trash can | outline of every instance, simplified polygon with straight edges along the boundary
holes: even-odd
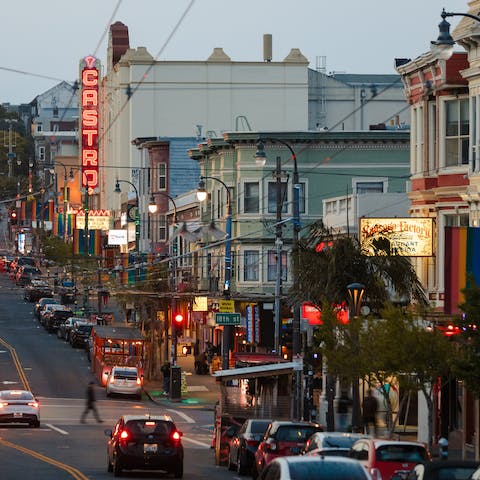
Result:
[[[172,366],[170,370],[170,399],[175,400],[180,400],[181,398],[182,377],[181,374],[181,367],[177,366]]]

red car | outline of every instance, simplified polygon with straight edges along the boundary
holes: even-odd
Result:
[[[322,426],[316,423],[299,421],[273,421],[269,426],[255,453],[255,462],[252,471],[252,477],[256,479],[262,471],[273,459],[284,456],[299,455],[304,447],[306,442],[314,433],[323,431]]]
[[[366,439],[361,439],[354,443],[351,449],[350,457],[356,459],[362,463],[368,471],[374,480],[389,480],[394,476],[397,478],[404,478],[417,464],[431,461],[431,456],[426,446],[422,442],[388,440],[380,439]]]

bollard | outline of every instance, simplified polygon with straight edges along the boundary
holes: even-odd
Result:
[[[447,439],[443,437],[441,437],[438,442],[439,447],[440,451],[440,458],[443,460],[447,460],[448,458],[448,443],[449,443]]]

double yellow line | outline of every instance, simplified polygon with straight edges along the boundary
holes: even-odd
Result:
[[[16,352],[15,349],[6,342],[1,338],[0,337],[0,342],[3,346],[9,350],[16,369],[25,390],[31,391],[29,384],[23,369],[19,360]]]
[[[67,472],[72,475],[72,477],[78,480],[88,480],[88,477],[81,472],[75,468],[52,459],[32,450],[23,447],[7,441],[1,438],[0,439],[0,444],[27,454],[36,458],[44,462],[48,463],[57,467]]]
[[[0,438],[0,444],[19,451],[62,469],[70,474],[74,478],[78,480],[88,480],[88,478],[81,472],[75,468],[60,462],[34,451]],[[0,342],[4,347],[8,349],[15,365],[15,367],[25,390],[31,391],[29,384],[18,357],[15,349],[1,338],[0,337]]]

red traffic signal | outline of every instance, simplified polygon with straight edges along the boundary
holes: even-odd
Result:
[[[176,325],[182,325],[184,320],[184,318],[183,314],[179,313],[178,313],[174,315],[174,318]]]
[[[14,210],[13,209],[10,213],[10,223],[13,225],[17,224],[17,212]]]

